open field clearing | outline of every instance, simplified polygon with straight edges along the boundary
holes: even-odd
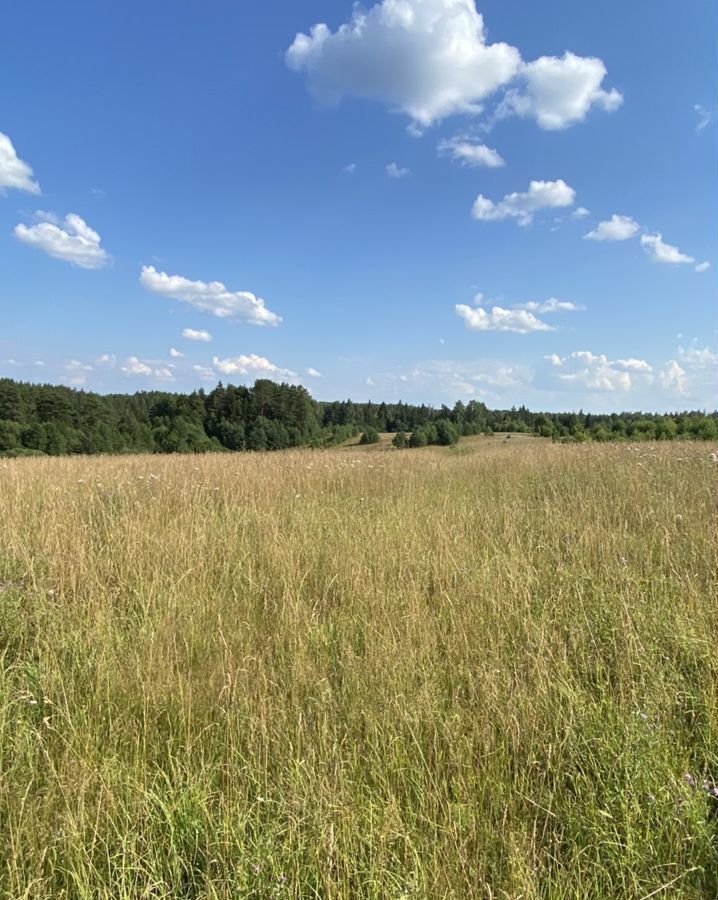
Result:
[[[357,447],[264,454],[19,459],[0,463],[0,896],[33,900],[173,898],[477,898],[509,900],[665,897],[710,900],[718,896],[718,801],[710,795],[718,776],[715,464],[706,443],[567,445],[494,437],[462,441],[458,447],[403,451]]]

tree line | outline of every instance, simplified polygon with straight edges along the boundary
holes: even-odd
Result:
[[[0,456],[157,452],[183,452],[275,450],[301,446],[327,447],[361,434],[363,442],[377,441],[380,432],[393,432],[395,446],[453,445],[462,435],[523,432],[568,441],[711,439],[718,437],[718,414],[695,411],[667,414],[624,413],[605,415],[585,413],[532,413],[525,407],[490,411],[482,401],[458,402],[451,408],[393,403],[320,402],[313,399],[305,387],[259,380],[251,387],[220,384],[208,393],[201,389],[188,394],[160,392],[103,395],[61,386],[28,384],[0,378]]]

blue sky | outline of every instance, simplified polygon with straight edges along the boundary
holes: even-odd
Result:
[[[183,390],[266,377],[301,382],[318,398],[443,403],[477,398],[492,407],[593,410],[714,408],[717,364],[716,319],[716,4],[699,0],[680,10],[663,0],[648,4],[447,0],[388,0],[356,10],[345,0],[205,4],[196,0],[52,5],[30,0],[6,8],[0,38],[0,78],[6,87],[0,107],[0,376],[80,386],[98,391]]]

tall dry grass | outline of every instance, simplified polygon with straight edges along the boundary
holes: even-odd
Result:
[[[7,460],[0,467],[0,895],[9,898],[403,898],[707,898],[718,897],[716,805],[708,792],[718,775],[715,583],[715,467],[704,445],[572,446],[483,438],[450,450],[363,452],[356,449],[255,455]]]

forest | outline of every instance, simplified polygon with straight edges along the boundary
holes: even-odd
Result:
[[[118,453],[187,453],[213,451],[252,451],[331,446],[360,434],[364,443],[372,443],[381,431],[395,434],[394,446],[422,446],[429,443],[452,444],[462,435],[491,434],[496,432],[527,433],[566,442],[631,440],[714,439],[718,436],[718,413],[697,411],[663,414],[625,412],[612,414],[531,412],[525,407],[491,411],[482,401],[458,402],[451,408],[399,403],[356,403],[350,400],[330,402],[315,401],[304,387],[262,379],[250,387],[220,384],[209,392],[201,389],[188,394],[157,392],[103,395],[61,386],[29,384],[0,378],[0,456]]]

